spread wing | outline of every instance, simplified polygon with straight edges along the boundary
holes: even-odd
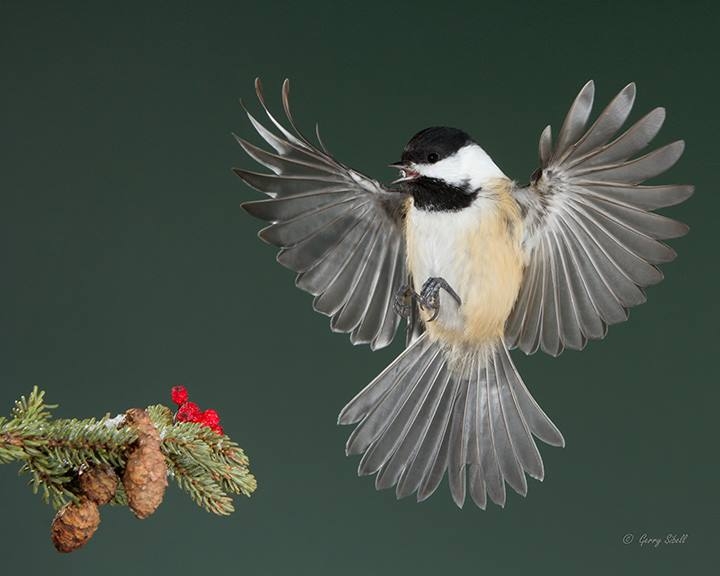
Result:
[[[341,164],[328,153],[318,134],[319,148],[308,141],[296,128],[288,105],[289,81],[285,80],[282,91],[282,100],[290,131],[282,126],[272,115],[265,104],[260,81],[256,80],[256,95],[278,134],[271,132],[246,111],[253,127],[275,152],[268,152],[238,137],[238,142],[249,156],[273,172],[268,175],[235,168],[236,174],[248,185],[266,194],[270,198],[243,203],[242,207],[254,216],[271,223],[259,233],[261,239],[280,248],[277,259],[281,264],[297,272],[296,285],[315,296],[313,305],[316,310],[331,317],[332,331],[349,333],[352,343],[369,343],[373,349],[384,347],[392,341],[400,320],[392,305],[395,292],[407,277],[402,230],[404,195],[390,191],[377,182]]]
[[[664,108],[654,109],[621,134],[615,137],[631,111],[635,97],[635,84],[628,85],[609,104],[590,127],[586,129],[593,102],[594,85],[589,81],[579,93],[568,113],[553,148],[550,125],[542,132],[539,145],[541,166],[528,187],[515,189],[515,196],[524,213],[526,266],[523,284],[506,327],[507,344],[532,354],[539,349],[556,356],[565,348],[582,349],[589,339],[604,338],[608,325],[627,320],[629,308],[645,301],[644,288],[664,278],[657,265],[673,260],[677,254],[660,240],[682,236],[688,231],[687,225],[651,212],[656,209],[681,203],[693,193],[693,187],[688,185],[639,185],[671,168],[683,153],[684,142],[676,141],[644,154],[645,148],[658,132],[665,118]]]

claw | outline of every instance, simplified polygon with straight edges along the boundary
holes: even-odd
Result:
[[[459,307],[462,303],[461,298],[449,284],[443,278],[437,277],[431,277],[426,280],[421,289],[420,294],[416,293],[409,285],[402,285],[397,291],[394,298],[393,305],[394,311],[399,315],[405,318],[409,318],[412,312],[412,301],[416,300],[422,309],[432,313],[424,322],[432,322],[438,317],[440,308],[439,295],[440,290],[444,289],[457,303]]]
[[[432,322],[437,318],[440,309],[439,294],[440,290],[444,289],[457,303],[459,307],[462,303],[461,298],[449,284],[443,278],[437,277],[431,277],[426,280],[422,287],[418,300],[420,304],[424,309],[432,311],[432,315],[425,322]]]
[[[437,317],[439,313],[439,306],[435,306],[437,307],[431,308],[433,310],[433,314],[428,318],[427,317],[426,322],[430,322],[434,321]]]
[[[409,318],[412,312],[412,303],[413,299],[418,298],[418,295],[414,292],[410,286],[404,284],[399,287],[394,297],[393,306],[395,313],[404,318]]]

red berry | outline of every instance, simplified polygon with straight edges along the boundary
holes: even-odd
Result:
[[[208,409],[204,411],[200,420],[200,423],[208,427],[217,433],[222,435],[224,433],[222,428],[220,424],[220,418],[216,410]]]
[[[175,417],[177,421],[184,422],[200,422],[203,415],[198,405],[193,402],[186,402],[180,406]]]
[[[187,391],[185,387],[181,385],[173,387],[171,391],[171,396],[172,400],[176,405],[180,406],[184,404],[188,401],[189,396]]]
[[[204,411],[202,416],[201,423],[211,428],[213,428],[219,425],[220,421],[219,415],[214,409],[208,409]]]
[[[224,434],[222,426],[219,423],[211,425],[205,424],[207,426],[212,430],[217,433],[221,435],[223,435]]]

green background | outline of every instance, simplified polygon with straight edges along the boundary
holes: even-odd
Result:
[[[44,3],[0,2],[0,229],[2,233],[0,404],[3,413],[36,383],[61,405],[57,415],[86,417],[169,400],[169,387],[183,382],[200,405],[219,409],[227,432],[247,450],[260,485],[253,499],[241,499],[232,518],[216,518],[200,510],[173,485],[157,515],[140,523],[125,509],[105,509],[101,528],[87,548],[66,557],[55,553],[47,536],[52,513],[8,464],[0,469],[0,570],[4,574],[151,574],[432,574],[445,573],[666,574],[710,572],[711,550],[718,545],[717,498],[718,189],[718,6],[716,2],[576,2],[250,3]],[[680,255],[629,322],[611,329],[609,339],[559,357],[514,355],[528,386],[568,439],[564,450],[541,446],[547,473],[545,483],[531,482],[527,499],[511,494],[506,508],[456,510],[445,486],[423,505],[375,491],[371,479],[355,477],[356,460],[343,456],[348,429],[334,425],[339,409],[401,350],[401,341],[375,354],[329,331],[327,319],[312,312],[310,296],[292,288],[292,274],[274,262],[274,250],[255,239],[260,224],[238,209],[240,201],[259,197],[232,174],[231,166],[251,167],[230,132],[255,138],[236,100],[241,96],[256,110],[252,81],[259,74],[275,107],[283,77],[294,79],[294,115],[309,132],[319,119],[326,144],[343,161],[386,182],[395,174],[388,168],[412,133],[431,124],[457,125],[470,131],[508,174],[524,181],[536,166],[538,134],[549,121],[556,127],[583,82],[595,78],[601,105],[632,79],[639,87],[637,117],[657,105],[667,106],[670,115],[658,142],[687,139],[686,155],[664,180],[697,184],[695,197],[665,212],[691,224],[691,234],[672,243]],[[689,534],[686,544],[653,549],[636,544],[642,535]],[[628,532],[637,538],[630,546],[621,542]]]

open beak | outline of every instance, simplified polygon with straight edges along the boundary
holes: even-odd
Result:
[[[401,162],[397,162],[389,165],[389,167],[398,169],[400,172],[400,177],[391,183],[394,184],[410,181],[416,179],[420,174],[409,166]]]

